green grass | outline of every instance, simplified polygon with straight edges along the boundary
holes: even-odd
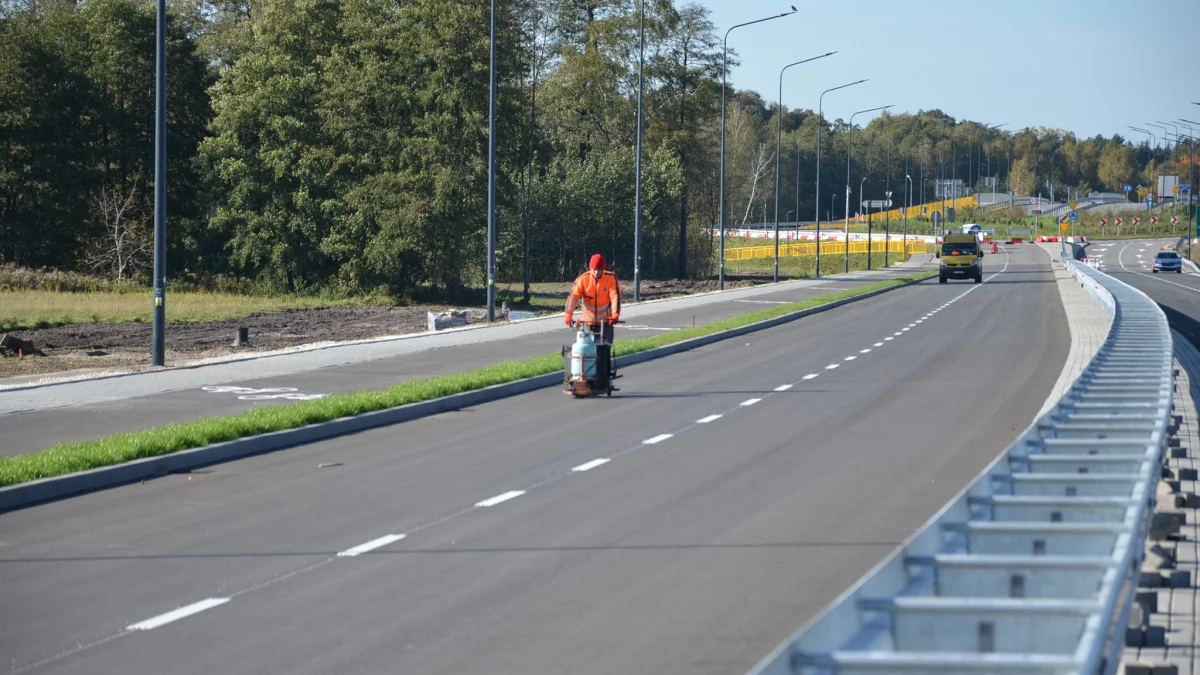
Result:
[[[506,363],[456,374],[400,383],[390,388],[339,395],[279,407],[261,408],[235,415],[175,424],[78,443],[62,444],[38,452],[0,458],[0,487],[167,454],[217,443],[366,413],[418,402],[557,371],[562,367],[562,355],[552,354],[525,360]],[[778,306],[696,327],[636,340],[619,340],[615,346],[615,355],[627,355],[766,320],[797,311],[932,276],[928,273],[866,285],[858,289],[820,296],[801,302]]]

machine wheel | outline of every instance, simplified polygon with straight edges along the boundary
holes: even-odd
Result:
[[[1182,273],[1182,266],[1181,268],[1177,270],[1177,273]]]
[[[978,274],[975,279],[975,283],[982,283],[983,279],[982,278],[982,274]]]

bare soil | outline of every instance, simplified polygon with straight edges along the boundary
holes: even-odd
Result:
[[[436,306],[396,307],[364,307],[348,306],[260,313],[236,320],[167,324],[165,360],[169,366],[218,357],[284,349],[312,343],[356,340],[423,332],[428,329],[427,312],[450,309]],[[21,378],[3,384],[14,384],[28,377],[79,371],[133,371],[150,369],[152,334],[150,323],[91,323],[13,332],[14,336],[32,343],[46,356],[0,357],[0,378]],[[669,281],[642,281],[641,295],[643,301],[716,290],[717,280],[673,280]],[[531,304],[511,303],[509,308],[548,312],[548,307],[561,307],[571,284],[536,284]],[[726,289],[771,281],[769,277],[726,277]],[[468,308],[468,324],[486,321],[486,311],[480,308]],[[237,327],[249,328],[249,345],[234,346]],[[632,300],[633,283],[622,281],[623,297]],[[520,294],[520,284],[509,287]]]

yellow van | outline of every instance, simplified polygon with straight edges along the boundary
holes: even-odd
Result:
[[[984,253],[979,241],[974,234],[948,234],[943,239],[941,250],[935,255],[940,259],[939,282],[945,284],[949,278],[963,279],[973,278],[976,283],[982,283],[983,278],[982,259]]]

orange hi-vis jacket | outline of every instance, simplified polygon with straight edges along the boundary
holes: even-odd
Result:
[[[597,324],[607,321],[616,321],[619,317],[621,302],[619,283],[614,273],[605,270],[599,279],[594,278],[589,270],[576,279],[566,303],[566,313],[571,316],[580,305],[583,311],[582,322],[588,324]]]

